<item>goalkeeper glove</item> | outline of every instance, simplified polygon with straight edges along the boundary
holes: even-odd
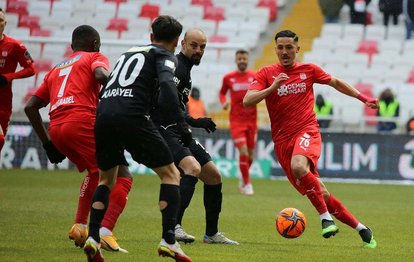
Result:
[[[187,119],[188,124],[192,126],[193,127],[200,128],[204,128],[206,131],[208,133],[216,131],[216,125],[212,119],[210,118],[205,117],[201,118],[196,118],[198,119],[191,118]]]
[[[51,163],[56,164],[57,164],[63,161],[66,157],[66,156],[61,153],[54,145],[51,141],[49,141],[45,143],[44,142],[43,146],[49,159]]]

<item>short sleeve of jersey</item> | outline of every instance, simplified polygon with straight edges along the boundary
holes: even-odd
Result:
[[[34,95],[35,96],[41,99],[41,100],[47,104],[51,103],[50,102],[50,96],[49,89],[47,85],[47,81],[48,75],[46,75],[43,82],[42,83],[35,92]]]
[[[109,70],[109,62],[107,58],[107,57],[102,54],[98,52],[96,54],[95,52],[92,58],[91,69],[93,72],[95,69],[99,67],[103,67],[104,69]]]
[[[249,90],[262,90],[268,87],[266,72],[265,68],[263,68],[256,72],[256,73],[253,81],[250,83]]]
[[[29,65],[33,63],[33,60],[29,52],[26,47],[23,43],[17,42],[16,45],[17,46],[16,48],[18,55],[18,60],[20,65],[25,68],[29,66]]]
[[[312,67],[314,71],[314,82],[316,83],[325,84],[329,83],[332,78],[332,76],[324,71],[323,69],[318,66],[314,64],[310,64]]]

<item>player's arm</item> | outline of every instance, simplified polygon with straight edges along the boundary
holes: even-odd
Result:
[[[204,128],[206,131],[208,133],[216,131],[216,125],[212,119],[207,117],[201,117],[196,119],[192,117],[187,113],[185,115],[185,121],[191,126],[197,128]]]
[[[43,121],[41,116],[39,110],[47,105],[43,100],[36,96],[32,96],[26,105],[24,110],[35,131],[40,139],[46,152],[48,157],[51,162],[56,164],[61,162],[66,157],[62,153],[58,151],[51,141],[50,137],[48,132],[43,124]]]
[[[104,86],[107,82],[109,77],[109,72],[106,68],[102,67],[97,67],[96,69],[95,67],[94,74],[95,78],[100,84]]]
[[[18,62],[22,69],[16,72],[13,72],[7,73],[0,75],[0,86],[5,86],[13,80],[15,79],[26,78],[34,75],[35,73],[35,69],[33,64],[33,60],[30,55],[30,54],[26,48],[23,44],[19,44],[21,45],[17,47]]]
[[[228,91],[229,88],[227,84],[226,83],[226,77],[224,77],[222,82],[222,86],[219,92],[219,100],[221,104],[223,109],[226,110],[229,108],[229,101],[227,101],[226,95]]]
[[[246,94],[243,99],[243,103],[244,107],[248,107],[253,106],[259,103],[269,95],[278,89],[283,82],[290,78],[284,73],[280,73],[278,76],[274,77],[274,80],[272,84],[267,88],[262,89],[260,90],[252,89],[248,90]],[[258,80],[254,80],[251,84],[251,86],[259,85],[258,84]]]
[[[349,96],[354,97],[358,99],[369,107],[375,109],[379,108],[379,104],[378,99],[370,97],[367,96],[363,94],[355,88],[350,85],[344,81],[336,78],[332,77],[328,84],[340,92]]]

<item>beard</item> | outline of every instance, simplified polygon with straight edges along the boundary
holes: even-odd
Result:
[[[237,65],[240,72],[241,71],[245,71],[247,68],[247,63],[241,63]]]
[[[192,61],[194,65],[199,65],[201,61],[202,56],[198,55],[194,55],[191,57],[191,61]]]

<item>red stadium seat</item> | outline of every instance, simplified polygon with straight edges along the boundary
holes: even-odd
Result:
[[[269,8],[270,12],[270,21],[273,21],[277,19],[278,12],[277,1],[278,0],[259,0],[258,4],[256,5],[259,7],[265,7]]]
[[[204,9],[204,19],[209,20],[213,20],[217,22],[219,22],[223,20],[225,20],[225,11],[223,7],[206,6]]]
[[[52,35],[52,31],[47,29],[35,28],[32,30],[31,31],[30,36],[35,36],[46,37],[50,37]]]
[[[414,69],[410,71],[407,81],[407,83],[414,83]]]
[[[53,65],[52,61],[48,59],[43,59],[39,58],[35,60],[34,65],[37,73],[42,72],[47,72],[51,70],[53,66]]]
[[[126,18],[112,18],[111,20],[110,18],[109,25],[105,28],[108,30],[113,31],[117,31],[118,33],[118,37],[119,39],[123,31],[128,31],[128,19]]]
[[[213,35],[209,37],[209,42],[216,43],[224,43],[228,42],[228,37],[223,35]]]
[[[40,28],[40,17],[38,16],[23,15],[19,17],[18,27],[22,27],[29,28],[31,32],[33,29],[37,29]]]
[[[122,3],[125,3],[129,1],[126,0],[105,0],[105,2],[113,2],[117,4],[118,5]]]
[[[378,44],[377,40],[361,40],[358,46],[357,51],[359,53],[364,53],[368,54],[369,59],[368,63],[371,64],[372,58],[372,56],[378,53],[379,51]]]
[[[374,88],[372,84],[364,83],[359,83],[355,85],[355,88],[359,90],[362,94],[372,97],[373,97],[373,88]],[[372,109],[366,106],[364,108],[364,115],[367,116],[377,116],[377,111],[376,109]],[[376,125],[378,121],[374,120],[368,120],[364,122],[368,125]]]
[[[192,0],[191,3],[193,5],[199,5],[204,7],[205,8],[209,6],[213,6],[213,4],[212,0]]]
[[[147,17],[151,19],[151,21],[157,17],[159,16],[160,12],[160,6],[155,4],[149,4],[147,3],[141,6],[141,10],[139,16],[142,17]]]
[[[28,15],[28,2],[23,0],[18,0],[14,1],[7,1],[7,7],[6,12],[9,13],[15,13],[19,15],[20,16],[24,15]]]

